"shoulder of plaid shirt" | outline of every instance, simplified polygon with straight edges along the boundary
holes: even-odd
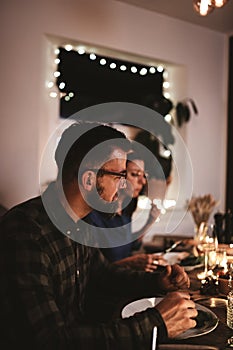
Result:
[[[147,296],[155,296],[157,282],[160,275],[120,269],[108,263],[101,253],[99,249],[76,243],[56,228],[45,210],[40,196],[18,205],[5,214],[1,221],[0,248],[1,293],[0,297],[1,303],[0,310],[1,332],[0,341],[6,349],[17,348],[22,345],[24,349],[110,349],[145,349],[151,347],[153,327],[158,326],[158,337],[161,342],[167,337],[167,331],[162,318],[157,310],[152,308],[137,314],[127,319],[118,318],[102,321],[101,314],[96,318],[95,305],[103,296],[117,298],[130,296],[134,299]],[[100,304],[97,309],[101,311]]]

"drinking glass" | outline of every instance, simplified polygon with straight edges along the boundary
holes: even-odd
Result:
[[[213,269],[215,268],[216,264],[216,251],[218,247],[218,243],[217,238],[214,234],[213,225],[211,224],[204,224],[202,232],[199,232],[199,235],[197,243],[197,248],[200,254],[204,254],[204,271],[198,274],[197,277],[200,279],[204,279],[209,276],[213,275]]]

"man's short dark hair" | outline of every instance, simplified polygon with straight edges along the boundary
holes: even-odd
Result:
[[[95,122],[78,121],[74,123],[63,132],[55,153],[55,158],[58,168],[58,176],[62,176],[63,182],[68,182],[78,175],[82,161],[89,152],[102,143],[105,145],[101,148],[101,152],[94,152],[94,158],[88,160],[92,162],[92,166],[99,164],[108,158],[116,147],[121,149],[126,152],[128,152],[130,148],[130,142],[122,132],[108,125]]]

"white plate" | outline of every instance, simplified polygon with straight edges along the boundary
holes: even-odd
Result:
[[[219,321],[217,316],[210,310],[202,305],[195,303],[197,311],[198,310],[200,310],[207,313],[210,319],[210,321],[202,327],[198,328],[193,328],[186,331],[181,334],[174,339],[186,339],[188,338],[200,336],[208,333],[214,330],[217,326]],[[123,319],[132,316],[137,312],[140,312],[152,307],[153,307],[160,302],[163,298],[143,298],[145,299],[140,299],[132,302],[128,304],[123,308],[121,314]]]

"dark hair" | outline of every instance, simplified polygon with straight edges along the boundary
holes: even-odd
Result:
[[[85,159],[85,164],[90,163],[88,166],[94,166],[106,160],[111,154],[115,147],[121,148],[123,151],[128,152],[130,148],[130,142],[122,132],[109,126],[94,122],[79,121],[73,124],[63,132],[55,153],[55,158],[58,168],[58,176],[62,176],[63,182],[68,182],[77,176],[81,164],[84,158],[96,147],[104,143],[104,145],[101,149],[101,152],[94,152],[94,156],[89,156],[88,160]]]
[[[162,144],[165,149],[169,149],[164,145],[163,145],[159,139],[155,136],[147,131],[140,131],[133,140],[145,146],[148,151],[151,151],[154,156],[154,157],[158,163],[158,166],[155,165],[152,157],[148,154],[144,157],[145,167],[149,175],[149,177],[155,178],[159,180],[164,179],[168,179],[171,173],[172,169],[172,158],[171,154],[168,158],[162,156],[160,153],[160,144],[161,146]]]
[[[129,162],[133,162],[135,160],[140,160],[144,161],[145,156],[144,155],[142,151],[140,151],[140,149],[137,144],[132,141],[131,144],[131,149],[129,153],[127,155],[127,163]]]

